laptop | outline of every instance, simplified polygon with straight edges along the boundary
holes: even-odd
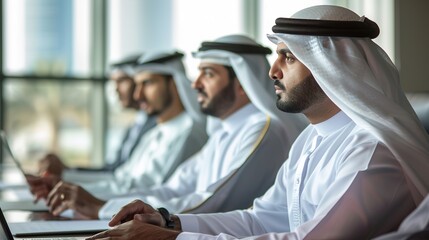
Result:
[[[0,137],[4,147],[11,157],[11,158],[18,168],[21,173],[25,176],[26,175],[24,170],[23,169],[21,164],[15,157],[11,149],[6,136],[5,132],[2,130],[0,130]]]
[[[53,236],[31,236],[24,236],[20,237],[18,236],[14,237],[4,216],[3,212],[0,207],[0,222],[1,226],[0,231],[0,239],[3,240],[82,240],[86,239],[88,236],[92,236],[89,234],[79,234],[79,236],[75,236],[78,234],[74,234],[74,236],[64,236],[66,235],[58,236],[59,235]]]
[[[28,184],[26,174],[20,162],[16,159],[14,154],[11,149],[6,135],[4,131],[0,130],[0,134],[1,144],[3,148],[9,155],[12,160],[17,167],[19,171],[23,176],[25,181],[24,182],[14,183],[0,182],[3,185],[0,187],[0,191],[7,190],[13,190],[14,194],[19,199],[11,201],[7,201],[7,199],[0,199],[0,206],[5,210],[13,210],[36,211],[48,211],[49,209],[46,205],[44,201],[39,201],[38,203],[34,203],[33,198],[31,194],[28,190]]]

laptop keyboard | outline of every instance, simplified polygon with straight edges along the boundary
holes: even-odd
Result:
[[[56,237],[54,238],[26,238],[22,240],[78,240],[83,238],[69,237]]]
[[[25,238],[25,240],[78,240],[83,238],[71,237],[55,237],[53,238],[33,238],[29,239]]]

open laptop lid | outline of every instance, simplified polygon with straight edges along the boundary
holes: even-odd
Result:
[[[72,227],[79,224],[80,220],[74,221],[60,221],[52,225],[56,225],[59,223],[64,223],[64,226],[60,227],[62,230],[57,231],[54,229],[43,231],[26,232],[16,233],[14,239],[14,235],[12,233],[13,226],[11,227],[8,224],[1,208],[0,209],[0,240],[28,239],[41,240],[50,240],[54,239],[71,240],[69,239],[78,240],[83,240],[90,236],[94,234],[108,229],[108,220],[88,221],[80,221],[83,222],[81,225],[87,225],[87,227],[83,227],[80,229],[74,228]],[[37,226],[38,222],[34,222],[30,221],[31,222],[13,223],[16,224],[26,224],[31,225],[35,223]],[[49,221],[39,221],[39,224],[47,223],[49,226]],[[34,228],[34,226],[30,226],[29,229]],[[66,225],[70,226],[67,229]]]
[[[1,226],[0,233],[0,239],[9,240],[14,240],[14,239],[8,225],[1,209],[0,207],[0,222]]]
[[[16,165],[20,171],[24,176],[26,175],[22,167],[20,162],[15,158],[15,156],[12,151],[8,142],[7,137],[4,131],[2,130],[0,130],[0,135],[2,143],[2,144],[11,157],[13,161]]]

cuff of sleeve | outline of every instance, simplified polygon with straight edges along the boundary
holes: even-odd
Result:
[[[227,240],[232,239],[232,240],[236,239],[238,239],[230,236],[222,236],[220,235],[216,236],[209,235],[198,233],[181,232],[177,237],[176,240],[215,240],[219,239],[219,236],[221,236],[221,239]]]
[[[99,219],[111,219],[114,214],[115,214],[125,205],[136,199],[135,197],[131,198],[132,197],[128,198],[119,198],[108,200],[99,211],[98,214]]]
[[[199,232],[199,223],[197,217],[193,214],[177,214],[177,215],[180,220],[182,231],[191,232]]]
[[[201,234],[191,233],[185,232],[180,233],[177,237],[176,240],[199,240],[201,236]]]

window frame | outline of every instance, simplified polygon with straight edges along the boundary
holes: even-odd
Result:
[[[105,152],[106,134],[106,130],[108,125],[107,110],[107,105],[105,93],[105,87],[108,80],[106,75],[107,63],[107,7],[108,1],[100,0],[93,0],[91,3],[91,23],[92,29],[90,41],[90,71],[89,76],[85,78],[71,75],[67,76],[44,75],[22,74],[5,74],[3,65],[4,51],[4,18],[0,17],[0,109],[0,129],[4,129],[6,124],[5,122],[6,118],[5,115],[7,111],[4,96],[4,87],[6,83],[6,79],[18,79],[31,80],[35,82],[40,81],[50,81],[55,82],[59,80],[66,82],[88,82],[94,85],[92,108],[93,109],[90,113],[93,125],[92,124],[93,133],[92,138],[93,144],[90,160],[92,164],[101,164],[97,161],[103,161]],[[0,151],[0,165],[4,162],[3,148],[1,146]],[[0,12],[4,17],[4,0],[0,5]]]

